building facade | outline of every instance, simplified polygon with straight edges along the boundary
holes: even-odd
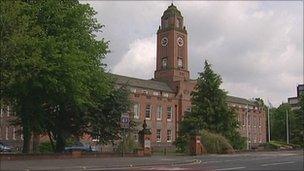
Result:
[[[188,45],[187,32],[181,12],[172,3],[164,12],[161,18],[161,24],[158,29],[157,34],[156,70],[154,73],[154,78],[150,80],[146,80],[118,75],[113,75],[116,79],[118,85],[129,85],[131,93],[131,99],[134,105],[131,110],[133,114],[132,119],[140,123],[145,120],[152,133],[151,140],[151,146],[155,148],[171,146],[178,135],[179,123],[182,119],[186,111],[191,111],[191,98],[190,94],[193,90],[196,84],[196,80],[190,79],[188,65]],[[254,147],[261,143],[266,142],[266,114],[263,108],[260,108],[256,102],[237,97],[228,96],[227,103],[231,108],[234,108],[237,113],[239,124],[239,131],[243,137],[247,137],[248,141],[249,147]]]
[[[186,111],[191,111],[191,98],[190,94],[193,90],[196,84],[196,80],[190,79],[190,75],[188,67],[188,34],[184,23],[184,19],[179,10],[172,3],[164,12],[161,18],[161,24],[158,29],[157,36],[156,68],[153,79],[147,80],[111,74],[116,80],[117,86],[128,84],[131,93],[130,98],[133,103],[131,110],[132,118],[139,126],[135,132],[141,129],[142,122],[146,119],[147,127],[152,131],[151,140],[151,146],[154,148],[172,147],[172,144],[178,135],[179,123],[182,119]],[[227,103],[231,108],[235,108],[237,114],[237,118],[240,124],[239,129],[241,135],[248,138],[248,143],[251,148],[260,144],[266,142],[266,116],[265,111],[252,101],[237,97],[228,96]],[[2,116],[2,108],[1,110],[1,118],[0,141],[5,141],[11,143],[22,140],[22,135],[16,136],[16,128],[9,126],[8,120],[8,116]],[[138,135],[135,133],[135,141]]]
[[[299,84],[297,87],[297,95],[296,97],[292,97],[288,98],[288,102],[291,106],[291,109],[294,110],[299,109],[300,107],[300,103],[299,105],[300,99],[300,95],[304,94],[304,84]]]

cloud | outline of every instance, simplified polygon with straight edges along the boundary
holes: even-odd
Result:
[[[125,55],[122,58],[118,64],[113,67],[113,72],[119,74],[133,77],[142,78],[152,78],[155,69],[155,65],[156,57],[155,58],[156,50],[156,36],[153,36],[148,38],[138,39],[133,42],[129,45],[129,49]]]
[[[196,78],[198,72],[202,71],[204,59],[208,59],[214,70],[223,77],[223,88],[227,90],[229,94],[246,98],[259,97],[271,100],[273,104],[278,105],[289,97],[296,95],[296,85],[303,82],[303,2],[278,2],[270,1],[266,2],[232,1],[223,2],[209,1],[178,1],[174,3],[184,16],[185,24],[188,31],[189,46],[189,67],[192,78]],[[156,45],[155,40],[156,32],[160,23],[160,18],[163,12],[171,2],[161,1],[148,1],[142,2],[127,1],[121,2],[94,1],[89,2],[98,13],[96,17],[105,27],[99,37],[103,37],[110,41],[111,52],[107,57],[106,62],[114,73],[148,79],[153,77],[155,66]]]

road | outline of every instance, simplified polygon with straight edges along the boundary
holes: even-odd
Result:
[[[108,158],[85,158],[41,160],[29,160],[7,161],[1,161],[0,170],[25,170],[29,171],[34,170],[89,170],[93,171],[104,170],[197,170],[214,171],[237,170],[303,170],[303,151],[297,150],[299,151],[288,151],[266,152],[254,152],[224,155],[185,156],[167,156],[137,157],[128,157],[122,158],[123,157]]]

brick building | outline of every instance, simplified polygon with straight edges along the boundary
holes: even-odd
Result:
[[[156,69],[154,74],[154,78],[150,80],[146,80],[118,75],[113,75],[117,80],[117,85],[128,84],[131,92],[131,99],[134,104],[132,111],[134,120],[141,123],[146,119],[148,127],[152,131],[151,147],[158,147],[171,146],[178,135],[178,124],[182,119],[185,112],[191,110],[191,98],[190,94],[196,84],[196,80],[190,79],[188,67],[188,48],[187,31],[183,21],[183,17],[178,9],[172,4],[164,12],[161,18],[161,24],[158,29],[157,34]],[[248,137],[248,144],[250,148],[266,141],[266,116],[265,111],[254,102],[238,97],[228,96],[227,102],[229,106],[235,108],[237,112],[240,124],[239,131],[244,137]]]
[[[300,107],[300,103],[299,105],[300,99],[300,95],[303,94],[304,94],[304,84],[299,84],[297,87],[297,95],[296,97],[292,97],[288,98],[288,102],[291,106],[291,109],[294,110],[299,109]]]
[[[156,69],[153,80],[147,80],[135,78],[112,74],[116,79],[117,86],[125,84],[129,86],[131,93],[130,98],[133,102],[133,106],[131,110],[133,120],[141,124],[145,120],[152,133],[151,140],[151,146],[155,148],[171,147],[177,136],[178,124],[182,119],[185,111],[191,111],[191,98],[190,94],[196,84],[196,80],[190,79],[188,67],[188,47],[187,32],[181,12],[172,3],[164,12],[161,18],[161,24],[158,29],[157,35]],[[248,137],[248,142],[249,146],[255,146],[266,141],[266,116],[265,111],[252,101],[237,97],[228,96],[227,102],[229,106],[236,109],[240,124],[239,131],[244,137]],[[1,117],[0,141],[12,142],[15,129],[8,126],[7,117]],[[134,134],[136,140],[138,134]]]

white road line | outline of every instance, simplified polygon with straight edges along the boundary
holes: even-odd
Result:
[[[292,161],[290,161],[288,162],[274,163],[270,163],[260,165],[262,166],[271,166],[276,165],[285,164],[296,163]]]
[[[244,167],[234,167],[232,168],[228,168],[216,169],[216,171],[221,171],[232,170],[237,170],[246,168]]]

